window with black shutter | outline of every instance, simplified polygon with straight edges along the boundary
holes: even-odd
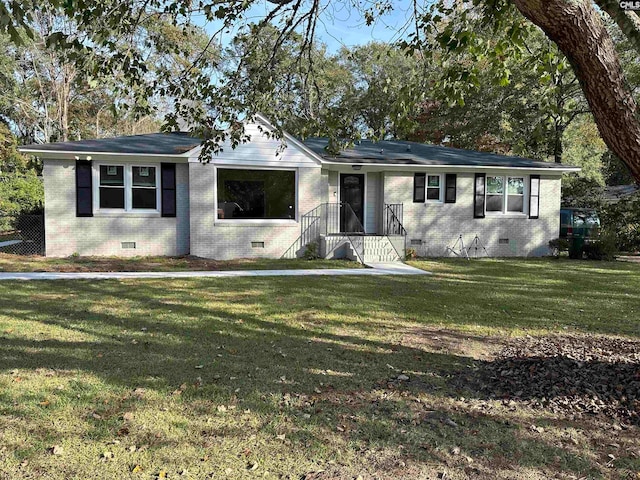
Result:
[[[475,173],[474,198],[474,218],[485,218],[485,173]]]
[[[92,166],[91,161],[79,160],[76,163],[76,217],[89,217],[93,216],[93,204],[92,181]]]
[[[175,217],[177,212],[176,207],[176,164],[170,163],[161,163],[161,215],[164,217]]]
[[[413,202],[416,203],[425,202],[426,180],[426,173],[414,173],[414,187]]]
[[[456,199],[457,175],[455,174],[446,174],[445,181],[445,203],[455,203]]]

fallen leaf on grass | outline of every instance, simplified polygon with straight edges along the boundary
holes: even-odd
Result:
[[[143,472],[143,468],[139,465],[135,465],[131,470],[132,473],[139,473]]]
[[[103,460],[108,460],[113,458],[114,456],[114,454],[113,453],[109,451],[106,451],[101,454],[102,461]]]
[[[50,401],[46,399],[40,402],[40,406],[47,407],[50,405]]]
[[[62,455],[64,452],[63,448],[57,445],[53,445],[49,450],[51,454],[56,455]]]
[[[184,383],[180,385],[178,389],[174,390],[172,393],[172,395],[181,395],[188,387],[186,383]]]

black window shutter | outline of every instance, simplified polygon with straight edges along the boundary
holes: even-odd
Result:
[[[162,217],[176,217],[176,163],[161,163],[161,213]]]
[[[445,203],[456,203],[456,192],[457,174],[446,174],[445,179]]]
[[[76,217],[93,217],[93,204],[92,181],[92,165],[91,161],[83,160],[76,160]]]
[[[540,175],[530,175],[529,196],[529,219],[539,219],[539,208],[540,186]]]
[[[426,173],[414,173],[414,187],[413,202],[416,203],[425,202],[426,180]]]
[[[485,218],[485,173],[475,173],[474,200],[474,218]]]

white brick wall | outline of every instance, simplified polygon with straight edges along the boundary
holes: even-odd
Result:
[[[220,259],[263,257],[280,258],[301,234],[300,222],[242,223],[217,222],[214,207],[215,168],[213,164],[190,163],[189,167],[191,191],[191,254],[202,257]],[[314,167],[297,168],[299,181],[298,192],[298,217],[311,210],[323,202],[326,194],[327,176],[322,174],[320,168]],[[264,248],[253,248],[250,242],[264,242]]]
[[[337,200],[332,193],[338,189],[338,173],[320,168],[301,152],[290,146],[285,155],[275,156],[274,141],[255,139],[251,144],[227,151],[220,160],[209,164],[193,163],[177,165],[177,218],[163,218],[158,215],[122,214],[81,218],[75,216],[75,162],[68,160],[44,160],[46,249],[48,256],[91,255],[113,255],[122,256],[191,254],[204,257],[222,259],[253,257],[279,257],[293,244],[300,234],[300,223],[239,223],[217,222],[215,211],[215,163],[226,167],[236,158],[249,169],[248,161],[268,167],[281,161],[298,172],[298,218],[322,203]],[[560,197],[560,176],[541,176],[540,219],[488,216],[483,219],[473,219],[473,173],[459,173],[457,179],[457,200],[456,204],[413,203],[413,172],[381,172],[368,175],[367,216],[368,228],[372,233],[380,220],[381,208],[374,208],[376,188],[378,203],[400,203],[404,204],[403,223],[408,232],[407,246],[411,239],[420,239],[424,244],[417,250],[421,255],[442,256],[447,246],[452,246],[461,233],[467,246],[477,234],[492,256],[531,256],[548,254],[547,242],[558,236]],[[120,242],[136,242],[136,249],[123,249]],[[264,248],[253,248],[250,242],[264,242]],[[500,244],[498,239],[508,239],[508,245]]]
[[[176,170],[177,217],[173,218],[164,218],[158,215],[128,213],[106,216],[97,213],[92,217],[76,217],[75,174],[75,161],[44,159],[44,167],[46,256],[63,257],[76,253],[81,255],[120,256],[180,255],[189,253],[189,197],[188,164],[178,164]],[[136,249],[123,249],[120,242],[136,242]]]
[[[548,241],[558,237],[561,181],[559,176],[541,176],[540,207],[540,219],[535,219],[510,217],[506,215],[488,216],[482,219],[473,219],[474,173],[457,174],[457,199],[455,204],[435,203],[413,203],[413,172],[385,172],[384,189],[384,203],[403,203],[403,223],[408,233],[407,240],[408,248],[412,239],[422,239],[423,245],[416,248],[419,254],[427,256],[443,256],[447,246],[452,246],[461,234],[466,246],[470,245],[476,234],[492,256],[539,256],[548,254]],[[499,239],[508,239],[509,243],[505,245],[499,243]]]

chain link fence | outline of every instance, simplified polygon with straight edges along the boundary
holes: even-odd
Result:
[[[0,253],[16,254],[21,255],[45,255],[45,241],[44,218],[44,214],[21,214],[17,216],[8,216],[0,214]]]

